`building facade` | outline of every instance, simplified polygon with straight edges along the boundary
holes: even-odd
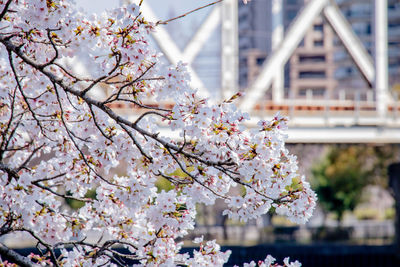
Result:
[[[271,51],[271,0],[254,0],[249,4],[245,5],[239,0],[238,16],[239,22],[238,26],[239,40],[238,44],[239,48],[239,84],[242,88],[247,86],[257,75],[260,67],[268,55]]]
[[[330,26],[326,23],[322,17],[318,17],[315,21],[313,26],[309,29],[300,45],[294,52],[286,66],[284,72],[285,80],[284,84],[286,97],[305,97],[311,94],[315,97],[323,97],[326,93],[334,90],[336,83],[334,78],[333,57],[333,32]],[[240,4],[239,9],[239,82],[241,87],[247,87],[257,76],[263,62],[272,52],[271,40],[272,28],[271,18],[272,14],[271,0],[253,0],[250,4],[246,5]],[[282,0],[283,13],[283,22],[284,30],[287,29],[307,0]]]
[[[338,95],[340,91],[352,92],[357,91],[370,91],[370,85],[364,79],[339,39],[322,15],[315,20],[313,25],[307,32],[302,42],[294,52],[285,68],[285,95],[299,98],[311,96],[315,98]],[[255,78],[264,60],[272,53],[271,44],[271,0],[253,0],[250,5],[239,4],[239,79],[241,87],[247,87]],[[375,49],[374,34],[374,0],[335,0],[341,11],[369,53],[373,58]],[[388,43],[389,65],[389,88],[398,88],[400,94],[400,2],[396,0],[388,0]],[[308,0],[282,0],[283,8],[283,24],[285,31]]]
[[[336,1],[342,12],[349,22],[354,31],[360,39],[369,53],[373,58],[375,49],[374,30],[374,0],[338,0]],[[398,83],[400,86],[400,2],[397,0],[388,0],[388,40],[389,88],[394,88]],[[351,60],[340,41],[336,39],[335,44],[336,48],[335,57],[335,62],[336,66],[335,77],[338,81],[338,85],[342,88],[350,89],[360,89],[368,86],[361,77],[358,70]]]

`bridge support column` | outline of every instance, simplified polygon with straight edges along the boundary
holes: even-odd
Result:
[[[387,0],[375,0],[375,69],[375,79],[376,101],[376,107],[379,117],[383,119],[385,118],[387,111],[389,93],[388,90],[388,29],[387,8],[388,10]]]
[[[271,39],[272,44],[272,48],[273,54],[278,49],[282,42],[284,35],[283,17],[282,8],[282,0],[273,0],[272,3],[272,41]],[[282,66],[277,66],[278,69],[275,76],[273,80],[272,89],[272,95],[274,103],[279,104],[283,101],[284,93],[284,65],[280,65]]]
[[[238,23],[238,0],[226,0],[221,3],[222,5],[222,14],[221,18],[222,26],[221,24],[222,29],[221,38],[222,55],[221,62],[221,95],[223,100],[228,99],[234,94],[238,92],[238,87],[237,89],[238,81]]]

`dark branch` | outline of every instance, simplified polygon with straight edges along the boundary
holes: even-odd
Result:
[[[0,162],[0,170],[1,170],[7,173],[8,175],[8,183],[10,183],[13,178],[17,180],[19,179],[19,175],[18,175],[17,171],[11,168],[7,165]]]
[[[17,90],[15,89],[12,96],[11,107],[10,106],[11,112],[10,117],[6,127],[2,134],[3,136],[0,146],[0,162],[3,158],[4,153],[6,150],[8,145],[9,139],[6,137],[9,130],[12,122],[14,118],[15,103],[16,93]],[[11,134],[9,138],[13,137],[12,136]],[[4,146],[4,150],[3,147],[3,145]],[[4,145],[5,144],[5,147]]]
[[[115,58],[116,62],[115,65],[111,71],[106,75],[104,75],[100,77],[95,80],[86,88],[81,92],[81,96],[83,96],[88,92],[96,85],[100,82],[108,77],[117,70],[118,67],[120,66],[121,56],[119,53],[114,53]]]
[[[22,256],[1,243],[0,244],[0,253],[3,257],[7,258],[14,263],[18,264],[18,266],[27,267],[32,267],[37,265],[32,262],[26,257]]]
[[[9,7],[12,2],[12,0],[8,0],[7,3],[6,3],[4,8],[0,14],[0,21],[2,20],[7,12]]]
[[[62,79],[57,77],[48,70],[44,69],[21,52],[16,45],[14,45],[11,41],[0,36],[0,41],[6,46],[8,50],[12,51],[18,55],[23,61],[37,69],[49,78],[54,83],[58,85],[67,92],[80,97],[87,103],[90,105],[96,106],[105,112],[108,116],[119,124],[124,125],[138,132],[144,136],[154,140],[166,148],[170,152],[171,156],[175,157],[172,152],[178,152],[189,159],[192,159],[209,166],[232,166],[236,164],[228,161],[214,161],[208,160],[189,152],[182,151],[180,147],[166,141],[158,137],[158,134],[149,132],[130,121],[116,114],[115,112],[105,105],[105,103],[91,98],[86,95],[82,95],[82,91],[71,87]],[[193,176],[188,173],[183,166],[182,167],[184,172],[190,177],[200,184],[203,184]],[[92,171],[94,171],[92,167],[87,162],[84,156],[83,159]],[[103,178],[104,179],[107,183],[111,183]],[[216,195],[221,196],[215,192],[214,192]],[[96,173],[95,172],[100,178],[101,176]]]
[[[120,88],[117,93],[113,94],[109,97],[107,99],[103,104],[111,103],[112,102],[119,99],[120,96],[122,92],[125,88],[130,86],[140,81],[140,79],[157,63],[152,63],[147,69],[140,74],[137,78],[132,81],[127,83]],[[113,98],[114,96],[114,100]]]

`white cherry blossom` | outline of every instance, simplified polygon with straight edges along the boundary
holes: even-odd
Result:
[[[285,147],[287,118],[277,114],[271,121],[261,121],[255,129],[245,128],[250,116],[236,108],[235,101],[240,101],[241,92],[218,104],[210,104],[209,100],[200,97],[190,85],[190,76],[184,62],[171,67],[162,63],[160,54],[150,45],[149,34],[157,28],[157,23],[148,21],[142,16],[138,5],[125,6],[102,14],[88,17],[76,10],[70,0],[0,0],[0,236],[22,231],[30,234],[45,253],[24,258],[29,265],[43,262],[60,266],[102,266],[125,265],[120,259],[129,259],[146,266],[220,266],[227,262],[230,252],[222,250],[215,241],[194,240],[200,246],[192,255],[180,253],[181,244],[175,240],[184,237],[195,228],[196,204],[213,205],[218,198],[224,200],[227,205],[223,213],[231,218],[245,221],[258,218],[272,209],[297,223],[305,223],[310,217],[315,206],[316,197],[305,177],[299,173],[295,156],[291,155]],[[171,185],[171,191],[159,191],[156,186],[158,179],[167,179]],[[137,115],[132,119],[118,113],[117,107],[124,105]],[[66,202],[72,200],[81,204],[76,210],[66,208]],[[118,245],[127,248],[130,254],[116,256]],[[93,232],[98,234],[98,240],[92,242],[86,238]],[[275,260],[268,256],[262,266],[271,266]],[[175,133],[173,138],[162,133],[165,127]],[[86,72],[81,74],[75,66],[78,60]],[[243,195],[232,193],[237,186],[243,187]],[[284,266],[299,266],[286,260]],[[61,248],[61,257],[56,257],[55,252]],[[106,94],[96,94],[101,89]]]

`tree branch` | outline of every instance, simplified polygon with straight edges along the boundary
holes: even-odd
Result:
[[[17,84],[17,87],[23,98],[32,116],[35,120],[38,126],[40,127],[42,134],[46,136],[44,129],[41,124],[39,119],[37,117],[29,103],[27,98],[26,95],[25,95],[20,82],[18,79],[18,77],[13,61],[11,50],[7,49],[8,50],[8,54],[10,66],[14,75],[15,80]],[[18,49],[18,50],[20,49],[16,48],[14,49]]]
[[[18,264],[19,266],[26,267],[33,267],[37,265],[32,262],[26,257],[20,255],[11,249],[4,245],[5,244],[0,243],[0,254],[5,257],[7,258],[14,263]]]
[[[11,112],[10,117],[8,121],[7,125],[5,129],[2,133],[2,138],[3,136],[0,146],[0,162],[3,158],[3,155],[7,148],[9,140],[12,136],[11,134],[9,138],[7,138],[7,134],[10,128],[12,122],[14,118],[15,103],[16,93],[17,89],[15,87],[12,97],[11,106],[10,108]],[[4,143],[5,145],[4,149],[3,150]]]
[[[192,13],[200,10],[205,8],[216,4],[223,1],[224,0],[219,0],[214,2],[213,2],[203,6],[197,8],[187,12],[179,16],[163,21],[158,21],[156,24],[156,26],[161,24],[162,25],[168,24],[170,22],[184,17]]]
[[[7,184],[10,183],[13,178],[17,180],[18,178],[19,180],[19,176],[17,172],[9,166],[5,164],[0,162],[0,170],[1,170],[5,171],[8,175],[8,180]]]
[[[0,14],[0,21],[2,20],[7,12],[9,7],[13,0],[8,0],[7,3],[6,3],[4,8]]]
[[[53,247],[40,238],[37,234],[35,234],[32,230],[24,228],[20,228],[22,229],[16,229],[16,230],[24,232],[28,232],[31,236],[37,240],[38,242],[39,243],[45,247],[50,254],[51,259],[56,266],[59,266],[57,259],[54,252]]]
[[[110,103],[114,101],[119,99],[120,95],[125,88],[134,84],[140,80],[156,63],[152,63],[147,69],[140,74],[137,78],[132,81],[125,84],[119,89],[117,93],[113,94],[106,99],[103,103],[104,104]],[[114,98],[114,99],[111,98],[115,97]]]

